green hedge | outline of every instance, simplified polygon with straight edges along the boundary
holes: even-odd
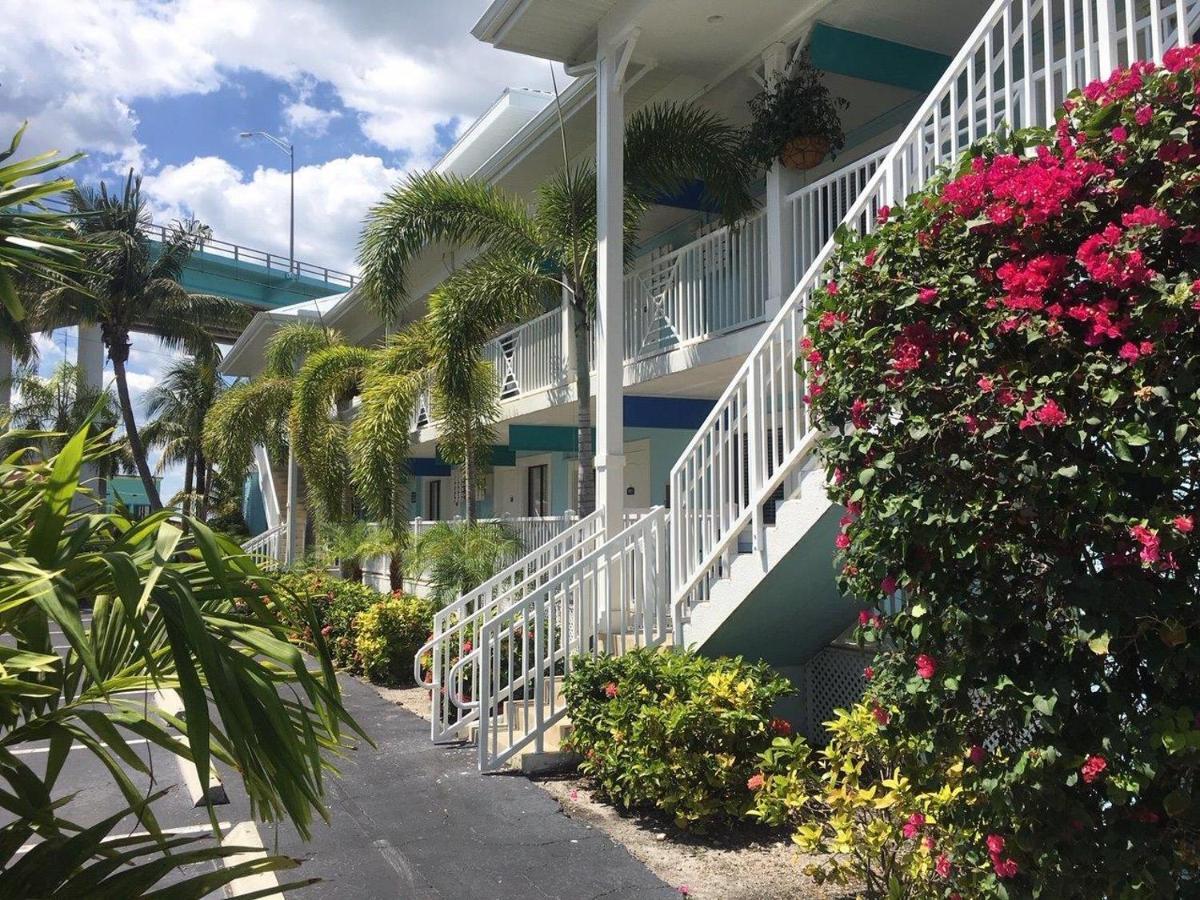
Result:
[[[741,818],[748,813],[754,799],[746,783],[756,768],[758,755],[767,748],[775,735],[791,732],[787,723],[770,717],[774,702],[791,691],[789,683],[764,664],[750,664],[739,658],[708,659],[689,652],[636,650],[619,657],[579,657],[563,689],[573,725],[570,746],[582,755],[581,771],[593,777],[601,795],[625,809],[654,809],[672,815],[680,828],[701,829],[708,824]]]
[[[335,665],[341,668],[357,671],[361,669],[357,651],[354,624],[356,617],[365,612],[381,599],[381,595],[370,587],[335,577],[321,571],[294,571],[281,574],[279,578],[283,608],[283,616],[301,642],[309,643],[314,640],[302,611],[305,605],[311,606]]]

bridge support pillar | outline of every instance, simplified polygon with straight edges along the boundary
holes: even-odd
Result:
[[[0,342],[0,420],[6,415],[11,405],[13,360],[11,348],[6,343]]]
[[[104,347],[99,326],[94,324],[78,326],[76,358],[77,376],[80,388],[89,394],[96,395],[103,389],[104,357]],[[84,486],[90,489],[103,506],[107,486],[100,478],[100,474],[95,463],[85,463],[81,471],[81,481]],[[82,505],[83,495],[76,494],[73,506],[79,509]]]

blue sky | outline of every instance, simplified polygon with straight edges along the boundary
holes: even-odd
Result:
[[[157,219],[196,214],[221,239],[276,253],[287,253],[287,156],[266,141],[239,139],[240,131],[266,130],[296,144],[296,257],[321,265],[352,271],[358,230],[366,208],[405,173],[430,166],[506,86],[550,88],[549,64],[495,50],[474,40],[468,32],[488,4],[485,0],[92,0],[45,0],[11,5],[0,19],[0,134],[10,134],[27,119],[26,153],[50,149],[88,154],[70,173],[79,181],[117,180],[132,166],[141,173]],[[153,384],[173,358],[150,337],[138,337],[131,360],[131,387],[137,396]],[[74,334],[60,333],[41,340],[43,372],[74,352]],[[167,473],[165,492],[179,488],[179,473]]]

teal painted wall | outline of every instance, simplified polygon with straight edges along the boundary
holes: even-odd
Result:
[[[264,500],[258,475],[256,471],[247,476],[244,488],[242,511],[248,529],[251,536],[257,535],[265,531],[267,527]]]
[[[625,428],[626,443],[644,439],[650,439],[650,480],[651,494],[650,505],[662,505],[666,503],[667,489],[671,469],[694,434],[694,430],[676,429]]]

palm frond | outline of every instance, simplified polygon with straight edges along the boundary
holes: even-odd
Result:
[[[415,257],[427,247],[441,243],[453,248],[468,246],[537,258],[541,242],[522,201],[487,183],[433,172],[416,174],[389,191],[381,202],[370,209],[359,243],[358,261],[362,271],[362,288],[370,304],[388,322],[394,321],[409,299],[408,268]]]

